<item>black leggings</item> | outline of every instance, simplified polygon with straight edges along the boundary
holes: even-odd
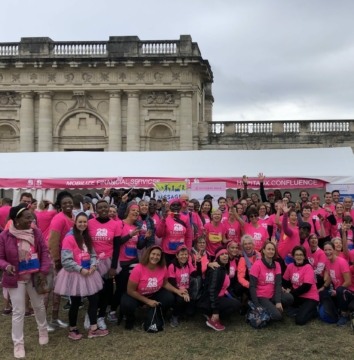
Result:
[[[71,304],[69,312],[69,321],[70,327],[76,327],[77,320],[79,308],[81,303],[81,296],[70,296]],[[90,324],[93,325],[97,324],[97,311],[99,299],[99,295],[98,294],[94,294],[94,295],[87,296],[88,302],[89,300],[88,315],[90,320]]]
[[[321,289],[319,288],[323,287],[324,283],[324,279],[323,276],[316,274],[316,285],[317,289]]]
[[[314,317],[316,316],[317,312],[317,307],[319,303],[318,301],[311,299],[304,298],[300,297],[294,297],[294,303],[291,305],[295,308],[299,308],[296,316],[295,321],[297,325],[304,325]]]
[[[176,294],[174,294],[175,304],[174,302],[173,311],[173,316],[181,316],[185,315],[190,316],[194,316],[196,312],[196,310],[195,301],[191,300],[188,302],[184,301],[184,298]]]
[[[225,318],[229,316],[238,311],[241,307],[241,303],[238,299],[232,298],[230,298],[226,296],[221,296],[217,298],[219,303],[218,311],[220,318]],[[209,315],[213,315],[213,311],[210,306],[207,309]]]
[[[99,299],[99,305],[98,303],[99,311],[98,316],[99,318],[104,317],[105,317],[108,304],[112,301],[113,291],[113,279],[107,279],[103,278],[103,282],[104,282],[102,290],[101,289],[98,293]]]
[[[138,306],[142,306],[144,304],[126,293],[124,293],[121,300],[121,309],[122,313],[126,316],[126,327],[128,328],[134,325],[135,317],[135,311]],[[160,290],[150,296],[149,295],[149,299],[155,300],[161,304],[162,310],[164,315],[168,309],[173,306],[174,302],[174,298],[173,294],[169,291],[163,288],[160,289]]]

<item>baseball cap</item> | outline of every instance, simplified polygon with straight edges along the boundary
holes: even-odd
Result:
[[[274,197],[274,192],[268,192],[267,195],[267,197],[273,195]]]
[[[213,197],[209,194],[208,194],[204,196],[204,200],[213,199]]]
[[[83,199],[83,203],[92,203],[92,199],[90,197],[86,196],[84,196]]]

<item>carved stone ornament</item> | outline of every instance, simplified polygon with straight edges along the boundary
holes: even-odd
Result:
[[[48,73],[47,76],[47,81],[50,82],[56,82],[56,74],[54,73]]]
[[[37,82],[35,81],[38,80],[38,75],[34,73],[33,72],[30,76],[30,79],[32,82],[33,83]]]
[[[14,82],[17,83],[15,82],[20,82],[20,74],[16,73],[18,74],[12,74],[12,80],[13,84]]]
[[[7,93],[0,93],[0,104],[1,106],[12,105],[17,105],[15,95],[9,92],[5,92]]]
[[[91,81],[92,77],[93,76],[88,73],[83,73],[82,76],[83,81],[86,83],[92,82]]]
[[[164,92],[151,92],[147,97],[147,104],[174,104],[174,98],[173,94],[166,91]]]
[[[74,77],[75,77],[73,73],[69,73],[65,75],[64,78],[66,79],[66,83],[72,83],[74,79]]]
[[[75,101],[74,105],[69,108],[68,111],[75,109],[76,107],[79,108],[85,108],[87,107],[92,110],[96,110],[96,108],[90,104],[89,99],[93,98],[92,97],[84,92],[74,92],[74,94],[72,98],[72,100],[76,100]]]
[[[164,75],[161,73],[157,72],[154,74],[154,78],[156,82],[162,82],[162,79]]]
[[[109,73],[101,73],[101,81],[109,81]]]

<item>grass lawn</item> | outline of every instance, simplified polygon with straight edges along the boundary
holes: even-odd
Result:
[[[192,321],[182,322],[179,328],[172,328],[167,320],[165,331],[157,334],[148,334],[139,330],[137,325],[142,323],[142,314],[138,313],[136,327],[133,331],[124,331],[124,324],[119,326],[107,322],[110,334],[103,338],[87,340],[87,332],[83,327],[85,309],[79,311],[78,327],[85,336],[81,341],[73,341],[67,338],[68,329],[60,329],[49,335],[49,344],[40,347],[38,343],[38,334],[34,317],[25,318],[25,339],[26,359],[36,360],[61,359],[69,360],[112,359],[207,359],[275,359],[279,360],[286,359],[291,360],[306,359],[310,360],[321,359],[354,359],[354,351],[353,346],[354,334],[349,326],[342,328],[315,320],[303,327],[294,325],[294,319],[286,317],[284,323],[272,324],[263,330],[256,330],[246,323],[244,317],[237,315],[222,322],[226,327],[225,331],[217,332],[207,327],[203,315],[198,313]],[[0,347],[0,360],[13,359],[13,346],[11,338],[11,316],[1,316]],[[68,312],[61,311],[61,319],[68,321]],[[62,306],[67,301],[62,300]]]

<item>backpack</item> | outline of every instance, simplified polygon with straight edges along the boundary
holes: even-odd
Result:
[[[198,276],[194,277],[190,277],[189,287],[188,291],[189,293],[190,299],[194,301],[198,301],[201,298],[203,289],[203,280],[201,276]]]
[[[160,304],[159,306],[149,308],[147,316],[143,325],[144,330],[149,333],[155,333],[160,332],[164,330],[164,326],[165,324],[162,312],[162,308]]]
[[[270,313],[268,309],[263,307],[257,307],[253,304],[254,303],[250,301],[248,302],[249,308],[246,315],[246,322],[249,322],[252,327],[256,329],[260,329],[265,327],[271,319]]]

